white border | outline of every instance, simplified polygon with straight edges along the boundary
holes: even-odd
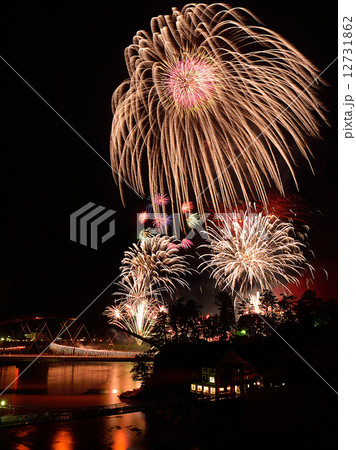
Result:
[[[356,139],[344,139],[344,99],[346,92],[351,94],[356,99],[356,3],[351,0],[340,0],[339,5],[338,29],[338,146],[339,204],[338,208],[339,236],[339,368],[339,450],[355,448],[356,438],[356,385],[355,381],[356,367],[355,333],[356,327],[356,264],[355,260],[356,250],[356,200]],[[352,17],[352,62],[353,76],[344,80],[342,69],[343,63],[342,59],[343,41],[343,16]],[[353,108],[353,133],[356,137],[356,108]],[[346,85],[350,81],[350,90]]]

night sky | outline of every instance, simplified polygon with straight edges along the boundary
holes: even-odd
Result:
[[[109,165],[109,140],[112,116],[111,97],[114,90],[127,76],[123,52],[138,29],[149,29],[150,18],[160,14],[169,14],[172,6],[182,7],[185,2],[125,2],[48,2],[44,6],[37,2],[9,2],[3,7],[1,21],[3,58],[81,135],[107,161],[108,166],[2,61],[2,155],[7,157],[3,179],[3,211],[9,225],[3,237],[0,302],[3,316],[50,313],[76,315],[89,303],[117,276],[123,252],[136,238],[136,214],[147,205],[127,188],[126,195],[128,207],[123,208]],[[337,296],[337,140],[336,123],[337,67],[336,62],[323,75],[328,84],[319,95],[329,110],[330,127],[322,127],[322,140],[310,142],[315,158],[313,176],[306,161],[301,160],[296,172],[301,195],[315,213],[311,220],[310,244],[316,255],[315,267],[324,267],[330,275],[327,282],[323,271],[318,269],[314,289],[325,298]],[[324,1],[251,1],[229,2],[234,6],[247,7],[271,29],[283,35],[323,71],[337,55],[337,3],[326,5]],[[117,211],[116,236],[105,243],[97,251],[69,241],[69,215],[90,201]],[[87,315],[99,315],[112,300],[113,286],[91,308]],[[199,284],[194,282],[192,295],[208,310],[213,303],[213,295],[206,290],[204,295],[199,294]],[[289,175],[285,173],[284,182],[288,192],[297,192]]]

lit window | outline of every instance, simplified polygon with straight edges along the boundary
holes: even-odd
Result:
[[[240,388],[240,386],[235,385],[235,392],[236,394],[240,394],[241,393]]]
[[[213,395],[217,392],[216,391],[215,387],[211,387],[210,390],[210,394],[214,394]]]
[[[197,385],[197,391],[202,391],[202,386],[201,385]]]
[[[203,391],[204,393],[208,393],[209,391],[209,387],[208,386],[204,386]]]
[[[224,390],[224,387],[220,387],[219,390],[221,392],[225,391]]]
[[[210,378],[209,376],[209,382],[211,383],[215,383],[215,377],[211,376]]]
[[[227,386],[227,391],[230,392],[231,390],[231,386]]]
[[[194,391],[196,390],[196,384],[191,384],[191,390]]]

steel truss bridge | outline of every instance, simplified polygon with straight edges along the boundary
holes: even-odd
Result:
[[[88,319],[82,320],[68,317],[48,315],[44,316],[22,317],[0,320],[0,355],[36,355],[40,354],[72,357],[115,358],[133,358],[144,350],[136,344],[133,338],[125,331],[106,326],[98,327],[98,321]]]

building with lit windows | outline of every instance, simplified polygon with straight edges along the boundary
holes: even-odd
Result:
[[[200,395],[219,396],[217,397],[225,396],[240,395],[258,382],[259,376],[254,367],[235,352],[234,348],[225,348],[216,346],[214,350],[205,356],[204,364],[201,368],[200,375],[196,381],[191,383],[191,392]]]

